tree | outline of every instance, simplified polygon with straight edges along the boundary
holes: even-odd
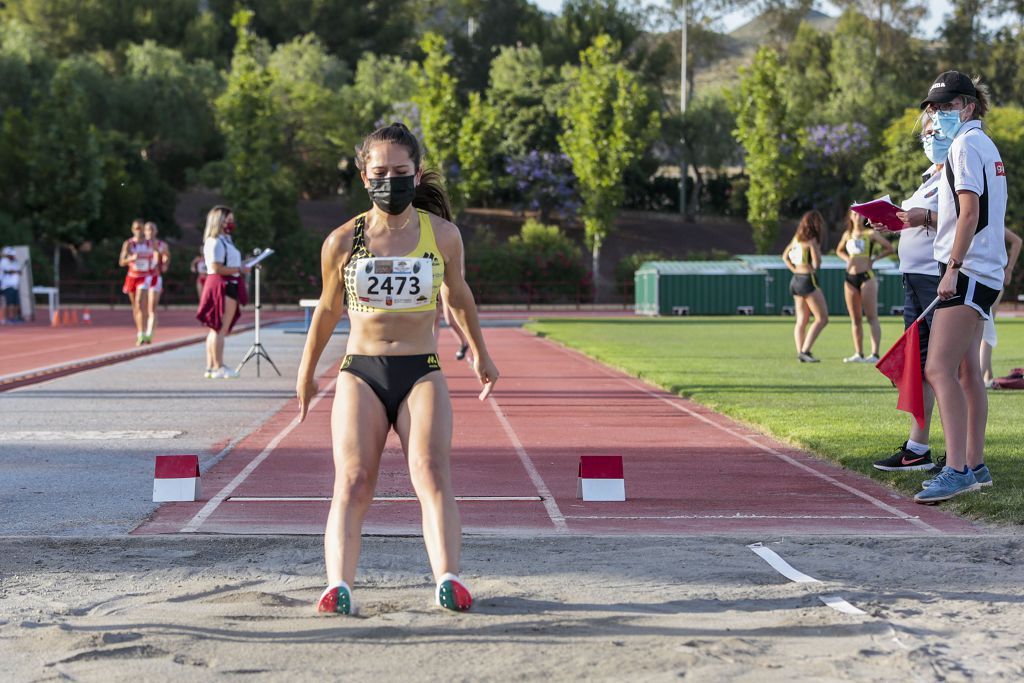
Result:
[[[249,0],[245,3],[254,13],[251,30],[266,38],[272,46],[286,42],[297,36],[314,33],[330,53],[353,62],[357,56],[367,52],[407,55],[414,49],[416,36],[415,26],[420,3],[416,0],[390,0],[386,2],[354,2],[350,0]],[[230,16],[237,4],[237,0],[209,0],[210,8],[221,16]]]
[[[502,132],[500,151],[509,157],[522,156],[534,151],[554,151],[558,149],[557,137],[560,127],[557,111],[549,106],[546,96],[559,80],[555,69],[545,66],[540,48],[534,45],[524,47],[504,47],[491,63],[488,99],[496,111]]]
[[[219,126],[225,139],[227,176],[223,179],[222,191],[232,204],[239,224],[244,228],[240,232],[241,241],[248,246],[265,246],[272,243],[276,228],[283,231],[297,224],[295,205],[296,198],[289,178],[277,162],[283,152],[279,137],[285,123],[273,96],[273,78],[265,63],[267,48],[248,30],[252,20],[252,12],[244,10],[236,13],[232,21],[238,35],[226,90],[215,102]]]
[[[786,49],[786,99],[790,102],[793,112],[805,120],[821,108],[821,104],[829,100],[833,84],[833,78],[830,68],[832,49],[832,40],[829,35],[817,30],[807,22],[801,22],[795,36]]]
[[[599,258],[602,243],[612,229],[615,216],[623,200],[622,175],[641,154],[656,130],[659,118],[656,112],[646,113],[647,97],[636,76],[619,61],[621,47],[608,35],[600,35],[580,56],[581,66],[566,68],[564,80],[569,84],[568,96],[559,111],[563,132],[559,137],[559,144],[572,163],[583,205],[581,211],[588,245],[591,249],[595,288],[600,286]]]
[[[308,34],[277,47],[270,57],[269,68],[273,78],[272,90],[276,105],[285,123],[282,133],[287,151],[284,161],[290,166],[302,194],[307,197],[322,197],[334,194],[338,186],[337,162],[347,152],[341,145],[342,120],[345,114],[339,88],[351,79],[351,72],[342,61],[327,53],[315,34]]]
[[[555,19],[551,27],[552,36],[544,43],[545,63],[555,65],[579,63],[583,52],[591,46],[600,35],[607,35],[620,46],[620,55],[631,61],[629,66],[636,67],[634,60],[643,57],[634,48],[642,38],[649,11],[636,2],[621,2],[617,0],[564,0],[561,15]]]
[[[907,109],[884,129],[881,140],[881,151],[865,163],[862,175],[862,182],[871,197],[888,194],[897,203],[911,196],[920,184],[922,173],[930,163],[923,154],[920,138],[920,110],[916,107]]]
[[[737,99],[733,103],[737,121],[736,138],[745,149],[747,171],[750,178],[748,220],[752,225],[755,245],[759,253],[765,253],[772,248],[777,234],[782,203],[787,200],[798,172],[802,146],[799,129],[789,103],[784,97],[784,74],[777,51],[763,46],[757,53],[751,66],[741,69],[742,78]]]
[[[467,203],[483,200],[496,188],[498,149],[501,135],[496,109],[481,97],[479,93],[470,93],[468,111],[462,121],[458,139],[458,157],[460,169],[459,173],[461,192]]]
[[[691,102],[678,124],[681,129],[681,135],[671,135],[669,139],[681,139],[685,150],[685,160],[694,169],[695,180],[687,206],[688,213],[699,213],[699,201],[705,181],[702,168],[721,168],[739,161],[741,152],[732,133],[737,124],[725,96],[719,93],[699,95]]]
[[[940,32],[943,45],[940,53],[942,70],[954,69],[968,73],[981,73],[988,60],[989,37],[984,29],[982,10],[987,3],[980,0],[953,0],[953,11],[948,17]]]
[[[115,126],[119,130],[141,139],[146,158],[154,163],[165,180],[178,189],[185,187],[188,169],[199,166],[220,152],[221,142],[215,119],[213,101],[224,86],[223,79],[210,62],[203,60],[188,62],[178,50],[159,45],[152,40],[126,46],[124,71],[128,96],[121,109],[125,113]]]
[[[458,168],[457,163],[459,130],[461,123],[461,110],[457,95],[457,80],[452,76],[450,68],[452,57],[447,51],[444,39],[436,33],[427,33],[419,44],[426,56],[416,71],[418,89],[413,99],[418,108],[422,130],[422,139],[426,152],[426,160],[444,174],[455,205],[460,205],[458,190]]]
[[[454,26],[444,34],[450,37],[454,58],[453,66],[463,94],[486,89],[492,62],[499,51],[508,46],[544,44],[545,22],[541,11],[533,4],[525,0],[458,0],[446,4],[452,6],[451,12]],[[471,22],[472,30],[467,29]]]
[[[60,251],[64,246],[75,250],[86,239],[88,225],[99,216],[104,187],[103,160],[97,130],[89,121],[84,94],[62,65],[57,71],[43,99],[32,115],[32,134],[28,142],[28,154],[25,202],[37,240],[54,249],[54,285],[59,287]]]

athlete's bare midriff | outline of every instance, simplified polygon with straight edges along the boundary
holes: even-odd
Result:
[[[404,313],[386,312],[364,313],[350,311],[348,313],[351,329],[346,349],[347,354],[364,355],[414,355],[436,353],[436,346],[434,331],[435,311],[427,311]]]
[[[847,274],[861,274],[869,271],[872,267],[872,261],[869,257],[862,255],[851,256],[847,263],[846,270]]]

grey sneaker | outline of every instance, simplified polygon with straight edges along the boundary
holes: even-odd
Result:
[[[843,363],[862,363],[866,361],[863,356],[859,354],[854,354],[849,357],[843,359]]]
[[[817,363],[821,360],[813,356],[809,350],[805,352],[800,352],[798,355],[798,360],[803,363]]]

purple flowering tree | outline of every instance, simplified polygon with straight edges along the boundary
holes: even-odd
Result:
[[[534,150],[525,155],[508,158],[505,165],[513,193],[519,200],[519,208],[539,212],[539,220],[544,223],[555,213],[566,215],[575,211],[579,205],[571,163],[565,154]]]
[[[820,209],[829,224],[840,226],[850,204],[857,199],[866,199],[861,181],[863,167],[872,153],[872,143],[868,127],[858,122],[845,122],[838,124],[820,124],[807,127],[804,148],[804,171],[801,175],[799,194],[801,205]]]

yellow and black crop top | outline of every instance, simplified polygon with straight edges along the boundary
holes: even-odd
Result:
[[[812,252],[811,247],[805,246],[797,241],[793,241],[788,250],[789,261],[795,266],[804,265],[813,265]]]
[[[870,259],[873,257],[876,250],[880,246],[871,238],[874,230],[863,230],[859,237],[854,237],[851,233],[845,244],[847,254],[851,257],[860,256],[865,256]]]
[[[361,313],[389,312],[394,313],[405,313],[429,311],[435,311],[444,274],[444,262],[437,246],[429,214],[425,211],[417,210],[419,218],[419,240],[415,248],[408,254],[398,258],[423,258],[430,259],[432,264],[432,285],[429,297],[422,305],[394,309],[367,303],[361,300],[357,293],[357,272],[359,260],[376,258],[366,246],[365,232],[366,224],[366,213],[359,215],[355,220],[352,249],[348,263],[344,269],[346,303],[348,310]]]

